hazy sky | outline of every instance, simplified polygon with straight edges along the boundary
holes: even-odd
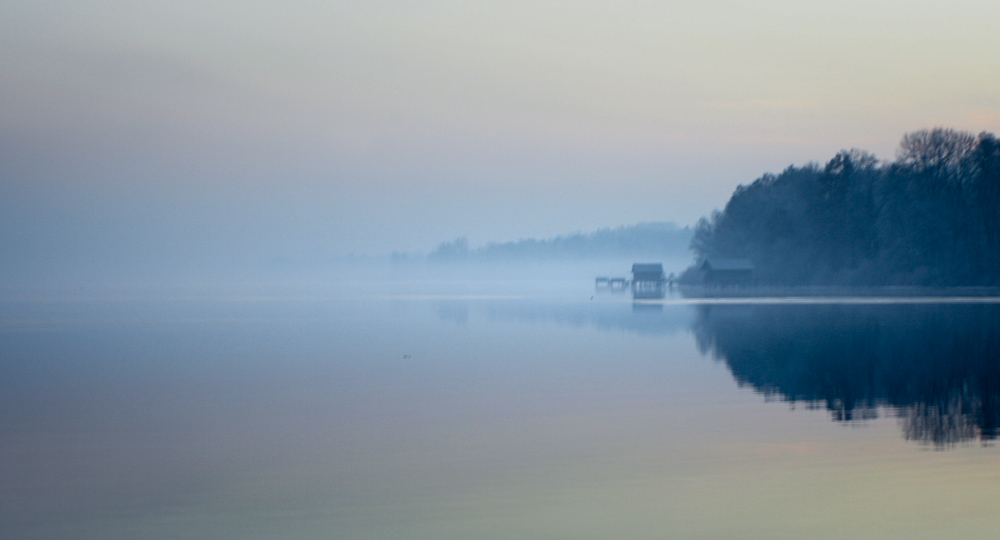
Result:
[[[992,1],[689,2],[519,1],[492,2],[396,1],[33,1],[13,0],[0,5],[0,253],[7,260],[50,262],[69,252],[99,257],[149,252],[168,259],[204,253],[235,257],[252,253],[278,257],[432,249],[437,242],[465,234],[472,245],[661,219],[686,224],[724,204],[736,185],[793,164],[827,160],[840,148],[861,147],[889,159],[904,132],[937,126],[1000,132],[1000,2]]]

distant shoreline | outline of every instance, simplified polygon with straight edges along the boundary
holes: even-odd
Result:
[[[846,298],[869,299],[885,298],[890,299],[917,299],[922,298],[935,299],[952,298],[989,299],[996,298],[1000,302],[1000,287],[984,286],[925,287],[917,286],[876,286],[860,287],[838,286],[755,286],[735,288],[708,287],[697,285],[681,285],[676,287],[683,298],[793,298],[815,299],[820,298],[842,299]]]

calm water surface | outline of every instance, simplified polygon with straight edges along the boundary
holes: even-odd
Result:
[[[654,303],[569,287],[552,294],[409,294],[400,290],[286,297],[175,297],[3,300],[0,307],[0,538],[332,538],[363,539],[538,538],[995,538],[1000,526],[1000,453],[994,443],[1000,421],[1000,305],[984,299],[899,299],[695,300],[673,297]]]

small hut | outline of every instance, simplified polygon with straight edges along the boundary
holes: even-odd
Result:
[[[635,263],[632,267],[633,283],[651,283],[662,284],[666,279],[662,264],[658,263]]]
[[[700,267],[705,285],[724,286],[746,286],[752,282],[754,267],[752,262],[747,259],[721,259],[711,258],[705,260]]]
[[[659,299],[665,297],[665,291],[666,277],[665,277],[662,264],[658,263],[635,263],[632,268],[632,278],[631,287],[634,299]]]

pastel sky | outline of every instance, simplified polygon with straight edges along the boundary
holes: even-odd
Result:
[[[463,235],[473,244],[657,220],[688,224],[725,203],[735,186],[792,164],[825,161],[841,148],[862,147],[890,160],[903,133],[941,125],[974,132],[1000,130],[1000,2],[919,0],[810,2],[784,0],[668,2],[549,1],[461,2],[439,1],[69,1],[11,0],[0,5],[0,244],[4,258],[45,262],[75,249],[100,255],[150,250],[155,253],[284,256],[431,250],[438,242]]]

